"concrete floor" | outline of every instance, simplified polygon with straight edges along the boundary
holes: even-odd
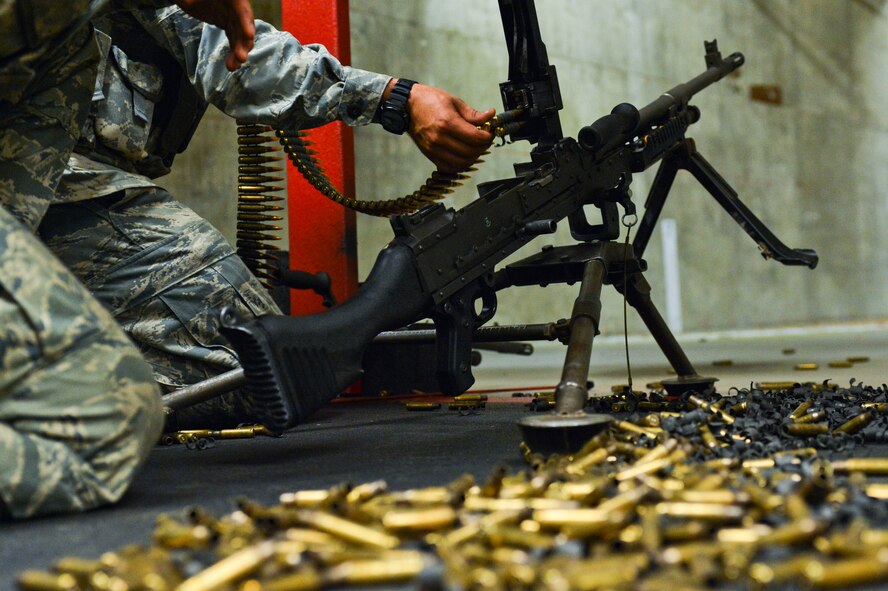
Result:
[[[851,379],[871,385],[888,382],[888,323],[868,323],[725,333],[689,334],[677,338],[699,374],[718,378],[717,387],[722,393],[733,387],[744,388],[755,382],[775,381],[820,382],[828,379],[840,385],[847,385]],[[482,364],[474,369],[477,382],[473,389],[499,389],[512,390],[552,388],[558,383],[566,347],[558,343],[534,343],[534,353],[527,357],[482,351]],[[594,341],[589,378],[595,382],[594,394],[609,394],[612,385],[627,384],[626,360],[623,339],[617,336],[601,336]],[[629,347],[634,389],[643,389],[649,383],[672,377],[668,374],[669,364],[653,340],[646,337],[630,337]],[[829,367],[828,363],[845,361],[852,357],[869,357],[868,361],[855,363],[849,368]],[[804,363],[817,363],[817,370],[796,370],[795,366]],[[791,348],[794,353],[783,353]]]

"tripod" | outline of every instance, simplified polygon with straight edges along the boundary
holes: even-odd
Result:
[[[602,284],[612,284],[637,312],[676,373],[677,378],[662,381],[666,393],[674,395],[711,386],[717,379],[698,374],[650,298],[650,286],[642,273],[648,268],[642,257],[679,170],[689,171],[709,193],[758,244],[765,258],[772,258],[786,265],[804,265],[814,269],[818,261],[817,253],[808,249],[789,249],[740,200],[734,190],[697,151],[693,139],[684,139],[664,157],[648,195],[639,229],[631,246],[612,241],[620,235],[614,203],[602,208],[603,224],[592,226],[583,219],[570,218],[572,234],[583,239],[579,244],[547,248],[536,254],[497,271],[496,288],[580,282],[579,293],[574,303],[570,321],[570,335],[561,378],[555,392],[555,413],[542,417],[528,417],[518,422],[528,443],[533,449],[574,450],[608,423],[609,418],[582,413],[589,394],[586,386],[594,337],[599,333]],[[622,203],[628,214],[635,214],[626,188],[615,192],[615,201]]]

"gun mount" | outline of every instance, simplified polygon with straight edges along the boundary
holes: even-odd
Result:
[[[642,256],[678,170],[688,170],[759,245],[764,255],[787,265],[817,266],[814,251],[789,249],[744,206],[733,189],[697,151],[685,131],[699,119],[699,111],[689,103],[695,95],[742,66],[744,59],[738,52],[723,58],[715,41],[706,44],[705,72],[673,88],[640,110],[626,102],[579,132],[577,139],[562,136],[558,112],[562,105],[555,68],[549,64],[532,0],[499,0],[510,58],[509,80],[500,87],[506,110],[499,122],[511,139],[534,143],[529,162],[515,164],[516,177],[479,184],[479,198],[458,211],[435,203],[415,213],[392,216],[393,240],[380,254],[357,295],[329,311],[302,317],[265,317],[243,321],[226,309],[221,314],[223,329],[241,357],[254,410],[267,426],[278,431],[295,425],[360,377],[364,350],[377,335],[430,317],[436,326],[439,382],[445,394],[460,394],[473,384],[470,360],[473,334],[496,314],[496,291],[519,285],[544,285],[556,282],[581,282],[571,319],[571,332],[562,378],[556,394],[556,415],[577,417],[587,400],[586,382],[593,339],[598,332],[601,284],[611,283],[639,313],[679,377],[668,386],[679,391],[713,383],[699,376],[651,301]],[[627,216],[636,214],[629,189],[633,174],[647,169],[660,162],[635,239],[630,248],[612,241],[620,235],[620,207]],[[498,269],[504,259],[541,234],[553,233],[558,222],[567,218],[576,245],[552,249]],[[578,426],[569,422],[541,424],[545,433]],[[598,209],[602,222],[593,225],[586,219],[586,207]]]

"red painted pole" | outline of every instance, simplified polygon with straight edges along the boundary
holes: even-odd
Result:
[[[347,299],[358,290],[355,213],[327,199],[309,184],[293,166],[289,164],[288,173],[289,242],[291,268],[315,273],[323,270],[330,275],[334,294],[339,303]],[[321,43],[344,64],[350,63],[350,36],[348,0],[282,0],[282,27],[303,43]],[[339,121],[310,131],[310,138],[331,181],[344,195],[355,195],[353,131]],[[324,310],[320,297],[308,290],[293,290],[292,295],[292,314],[303,315]]]

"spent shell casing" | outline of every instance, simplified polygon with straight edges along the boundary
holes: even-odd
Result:
[[[470,393],[468,394],[462,394],[454,397],[453,400],[456,402],[480,402],[489,400],[487,394],[480,394]]]
[[[888,458],[851,458],[847,459],[834,461],[830,464],[836,473],[843,473],[860,472],[864,474],[884,476],[888,475]]]
[[[265,540],[237,551],[222,559],[195,575],[185,580],[177,587],[177,591],[210,591],[226,586],[251,573],[275,554],[275,543],[270,540]]]
[[[822,521],[807,517],[802,519],[798,519],[774,528],[771,532],[763,536],[760,541],[762,545],[784,545],[788,546],[807,542],[815,538],[825,528],[826,524]]]
[[[400,539],[394,536],[326,512],[314,510],[296,510],[298,519],[305,524],[353,543],[389,550],[395,548],[400,544]]]
[[[784,425],[785,432],[792,436],[808,437],[829,433],[829,425],[822,423],[795,423],[795,424]]]
[[[818,560],[818,555],[811,553],[804,553],[779,562],[759,562],[751,564],[749,568],[749,575],[753,582],[761,586],[773,586],[801,578],[809,562]]]
[[[849,361],[831,361],[833,362],[828,362],[828,366],[834,368],[848,368],[853,367],[853,363]]]
[[[361,560],[351,560],[340,563],[330,568],[324,575],[325,582],[329,585],[376,585],[384,583],[393,583],[412,580],[419,576],[425,568],[425,560],[420,552],[404,552],[395,557],[389,558]]]
[[[382,525],[388,529],[400,532],[404,531],[423,532],[439,530],[450,526],[457,520],[457,514],[453,507],[449,505],[444,506],[398,511],[393,510],[384,514],[382,518]]]
[[[407,411],[430,411],[437,410],[441,408],[441,403],[425,402],[409,402],[404,404]]]
[[[794,419],[798,419],[806,414],[813,404],[813,400],[807,399],[797,406],[790,414],[790,418]]]
[[[671,517],[693,518],[697,519],[713,521],[732,521],[742,519],[745,513],[742,507],[730,505],[723,505],[708,503],[676,502],[661,502],[655,506],[658,514]]]
[[[864,489],[866,495],[872,498],[883,500],[888,500],[888,484],[884,483],[875,483],[873,484],[868,484]]]
[[[852,356],[847,358],[847,361],[853,363],[861,363],[870,361],[870,357],[866,356]]]
[[[816,363],[810,362],[808,363],[800,363],[795,365],[794,368],[795,370],[804,371],[817,370],[820,366]]]
[[[809,586],[820,589],[846,589],[867,584],[888,580],[888,548],[882,548],[873,556],[828,562],[822,559],[808,562],[804,570],[805,581]]]
[[[61,574],[56,574],[33,570],[20,573],[17,578],[17,584],[22,591],[77,591],[79,587],[75,578],[70,574],[65,573]]]
[[[865,411],[834,429],[832,433],[845,433],[849,435],[852,435],[858,432],[871,423],[875,418],[875,414],[870,411]]]
[[[796,386],[797,382],[789,381],[775,381],[771,382],[761,382],[757,384],[758,388],[765,390],[782,390],[791,389]]]
[[[826,412],[821,410],[805,414],[799,417],[794,419],[795,424],[804,424],[815,423],[827,420],[828,416]]]

